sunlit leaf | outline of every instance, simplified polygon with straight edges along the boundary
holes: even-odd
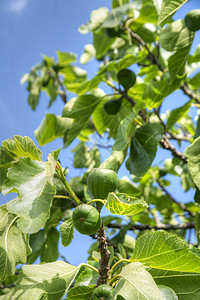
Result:
[[[151,276],[140,263],[136,262],[134,263],[128,264],[127,266],[123,267],[123,268],[120,274],[119,273],[120,278],[114,290],[113,296],[113,300],[122,299],[135,299],[142,300],[146,299],[151,300],[163,300],[162,296],[159,289]],[[121,295],[124,298],[120,298]]]
[[[108,197],[107,198],[106,207],[111,213],[119,215],[133,215],[138,213],[144,210],[148,207],[148,204],[143,200],[141,200],[123,193],[109,193]]]
[[[158,25],[163,26],[166,22],[169,17],[173,16],[173,15],[181,6],[187,2],[189,1],[187,0],[178,0],[172,1],[168,0],[164,0],[162,1],[161,10],[158,21]]]
[[[200,258],[190,251],[187,244],[180,238],[176,235],[163,231],[153,232],[142,235],[137,241],[135,247],[134,253],[131,259],[138,261],[150,267],[165,270],[200,273]]]
[[[32,160],[28,157],[29,158],[21,158],[10,168],[8,173],[8,177],[4,184],[3,189],[3,193],[6,194],[10,192],[18,192],[18,197],[9,202],[7,205],[8,210],[12,213],[16,214],[20,217],[17,222],[20,228],[23,232],[32,233],[37,232],[40,228],[44,227],[46,221],[50,215],[50,209],[51,205],[55,192],[55,188],[53,185],[53,178],[58,157],[59,149],[49,155],[47,162],[41,162]]]
[[[18,156],[16,157],[28,157],[34,160],[42,161],[42,154],[41,150],[37,148],[31,139],[27,136],[21,137],[23,136],[17,136],[17,135],[12,138],[6,140],[2,143],[5,148],[14,154]]]

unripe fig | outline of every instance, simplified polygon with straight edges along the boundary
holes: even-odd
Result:
[[[121,109],[122,99],[124,98],[117,98],[119,99],[112,98],[114,99],[109,100],[104,103],[104,108],[105,112],[111,115],[117,114],[120,110]]]
[[[185,19],[185,23],[188,29],[192,31],[196,31],[200,30],[200,9],[195,9],[186,14]]]
[[[84,204],[77,206],[73,212],[72,217],[73,223],[76,230],[82,234],[89,235],[94,234],[97,232],[101,225],[101,218],[99,213],[96,208],[90,205]]]
[[[112,300],[113,288],[109,285],[104,284],[99,286],[94,290],[94,291],[92,295],[92,300],[100,300],[98,299],[107,300]]]
[[[122,85],[126,91],[127,90],[129,89],[135,84],[136,80],[136,76],[134,72],[128,69],[123,69],[119,71],[117,75],[117,78],[121,86]]]
[[[108,169],[94,168],[89,174],[87,179],[88,191],[91,196],[95,199],[105,199],[110,192],[114,192],[117,187],[118,182],[118,178],[116,173],[112,170]]]

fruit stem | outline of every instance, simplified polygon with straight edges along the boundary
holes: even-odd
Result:
[[[71,199],[75,201],[74,202],[78,205],[82,204],[82,202],[75,194],[68,183],[65,177],[61,166],[59,162],[57,160],[57,169],[58,167],[57,171],[60,178],[62,182],[67,190],[67,191],[69,194]]]
[[[94,199],[86,203],[89,204],[95,202],[99,202],[103,204],[104,206],[106,202],[107,201],[100,199]]]
[[[69,200],[71,200],[71,197],[66,196],[62,195],[55,195],[54,198],[59,198]]]
[[[114,264],[110,270],[110,277],[111,277],[114,270],[121,262],[130,262],[130,260],[126,259],[122,259],[120,260]]]
[[[81,263],[78,267],[82,268],[80,267],[84,266],[87,267],[91,269],[97,273],[99,274],[98,268],[97,270],[95,267],[94,267],[90,265],[85,263]]]
[[[113,283],[114,282],[119,278],[119,274],[118,274],[112,278],[108,283],[111,287]]]

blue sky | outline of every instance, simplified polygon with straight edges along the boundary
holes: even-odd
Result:
[[[20,80],[23,74],[30,71],[32,66],[41,61],[41,54],[56,57],[56,50],[73,52],[77,53],[79,58],[83,50],[84,45],[92,42],[92,35],[81,35],[77,30],[80,25],[88,22],[91,10],[104,6],[111,7],[111,0],[46,0],[0,0],[0,64],[1,68],[0,75],[0,142],[15,135],[28,135],[37,143],[34,137],[34,131],[38,126],[43,118],[47,110],[48,100],[46,95],[42,95],[39,105],[34,113],[27,102],[27,98],[28,94],[24,86],[20,85]],[[65,249],[62,249],[62,253],[69,259],[72,264],[77,264],[86,260],[88,247],[91,243],[91,238],[76,233],[72,244]],[[165,102],[164,107],[168,109],[181,105],[188,99],[180,92],[176,92]],[[181,8],[180,12],[176,13],[176,19],[182,17],[190,10],[196,8],[200,8],[199,0],[192,0]],[[186,200],[190,200],[194,194],[191,192],[184,194],[177,187],[178,182],[174,182],[170,188],[177,198],[181,195],[182,199]],[[48,153],[62,146],[62,140],[59,139],[42,148],[45,158]],[[72,155],[69,150],[65,150],[61,155],[62,164],[72,166]],[[63,105],[62,101],[58,99],[48,112],[58,114],[62,113]],[[97,70],[97,63],[93,61],[85,67],[88,71],[89,77],[93,76]],[[192,52],[200,40],[199,31],[196,36]],[[75,176],[81,175],[79,170],[70,169],[71,174]],[[166,157],[170,157],[169,153],[159,150],[162,158]],[[5,197],[0,196],[3,202],[13,198],[9,195]],[[129,175],[124,173],[124,167],[119,175]],[[104,158],[108,153],[103,153]],[[80,254],[80,242],[82,250]]]

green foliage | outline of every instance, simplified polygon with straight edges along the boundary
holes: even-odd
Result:
[[[63,101],[63,108],[59,116],[48,112],[34,133],[40,148],[58,138],[63,138],[63,148],[69,147],[73,143],[73,168],[69,166],[69,156],[65,166],[59,157],[60,149],[51,152],[44,162],[42,158],[42,152],[29,137],[16,135],[2,142],[0,149],[0,189],[3,195],[15,192],[14,198],[0,207],[0,299],[77,299],[110,299],[195,300],[200,298],[200,252],[199,248],[200,230],[200,120],[199,116],[200,92],[200,74],[198,70],[200,58],[200,46],[194,47],[195,31],[199,30],[199,10],[189,12],[178,21],[174,15],[187,0],[135,0],[112,0],[111,8],[101,7],[93,11],[87,24],[79,27],[81,34],[92,33],[93,44],[86,44],[79,61],[83,66],[95,58],[99,65],[89,79],[85,70],[77,66],[77,57],[74,53],[57,51],[57,59],[43,55],[42,61],[23,76],[21,83],[26,83],[30,108],[35,110],[44,91],[49,98],[48,107],[56,105],[58,97]],[[96,240],[88,251],[88,263],[76,266],[57,260],[60,255],[59,239],[65,248],[73,242],[74,229]],[[189,199],[184,204],[179,194],[177,199],[170,192],[172,182],[180,185],[184,192],[191,191]],[[185,94],[181,105],[176,106],[177,89]],[[175,98],[173,105],[169,104],[169,94]],[[164,107],[173,107],[169,113]],[[37,258],[42,264],[34,264]]]

